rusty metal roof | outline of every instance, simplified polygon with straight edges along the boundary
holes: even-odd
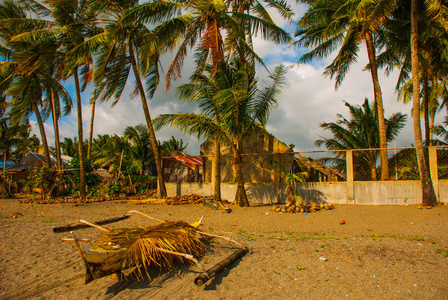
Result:
[[[201,170],[203,165],[203,162],[202,157],[198,156],[194,156],[187,154],[179,152],[177,152],[171,154],[171,157],[182,163],[188,167],[194,170],[195,166],[199,166],[200,171]]]

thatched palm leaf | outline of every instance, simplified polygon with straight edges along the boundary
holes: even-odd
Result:
[[[175,270],[174,263],[179,262],[184,263],[189,261],[180,256],[167,253],[163,250],[166,250],[191,255],[195,257],[203,257],[208,249],[208,246],[199,239],[195,228],[185,222],[167,222],[148,228],[117,229],[102,235],[96,245],[105,249],[118,245],[124,250],[119,252],[106,263],[115,263],[120,260],[121,269],[126,269],[136,267],[140,277],[143,277],[142,267],[149,278],[148,269],[151,265],[171,270]]]

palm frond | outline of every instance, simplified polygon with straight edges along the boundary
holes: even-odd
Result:
[[[149,278],[148,268],[155,266],[171,270],[175,270],[175,262],[179,261],[183,263],[187,262],[183,257],[167,253],[165,250],[191,255],[195,257],[203,257],[210,248],[199,239],[195,228],[185,222],[166,222],[147,228],[123,228],[112,230],[100,236],[95,246],[108,250],[112,250],[117,248],[124,249],[106,261],[105,264],[119,262],[121,265],[121,269],[126,269],[136,267],[138,271],[139,276],[143,277],[143,269]]]

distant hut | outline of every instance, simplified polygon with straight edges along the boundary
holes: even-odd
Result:
[[[164,157],[163,160],[164,174],[164,178],[166,182],[198,182],[202,181],[203,161],[201,157],[189,155],[184,153],[179,152],[175,152],[170,155],[170,157]]]
[[[26,170],[27,166],[21,164],[17,164],[10,160],[2,158],[0,160],[0,191],[2,194],[6,194],[5,186],[6,186],[5,182],[5,178],[11,176],[13,182],[13,186],[9,188],[11,188],[10,192],[18,192],[21,187],[21,181],[26,180],[28,173]]]
[[[27,170],[29,171],[42,168],[46,164],[44,155],[34,152],[28,152],[27,154],[20,159],[20,164],[26,165],[27,166]],[[57,162],[54,158],[50,157],[51,165],[56,165]]]
[[[20,159],[20,164],[22,164],[27,166],[27,170],[29,171],[42,168],[46,163],[44,155],[39,153],[33,152],[28,152],[25,156]],[[72,159],[72,157],[64,155],[61,155],[61,159],[62,165],[63,167],[67,167],[67,166]],[[55,166],[57,163],[56,159],[52,156],[50,156],[50,158],[51,166]]]

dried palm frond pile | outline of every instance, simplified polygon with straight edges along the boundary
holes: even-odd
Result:
[[[190,195],[184,195],[180,196],[168,197],[166,199],[166,204],[171,205],[193,204],[198,204],[203,203],[204,199],[203,196],[196,194],[192,194]]]
[[[171,205],[195,204],[204,204],[206,198],[211,201],[215,200],[213,195],[209,196],[204,196],[206,197],[196,194],[189,194],[191,195],[186,195],[170,197],[165,198],[166,200],[166,204]],[[230,202],[224,199],[219,200],[224,203],[228,203]]]
[[[171,270],[175,270],[176,263],[195,263],[200,269],[202,274],[195,279],[195,284],[201,285],[230,265],[248,252],[248,249],[230,238],[203,232],[197,229],[203,218],[191,224],[181,221],[174,222],[160,220],[138,211],[133,210],[121,216],[92,222],[79,219],[79,224],[71,224],[53,228],[53,232],[57,233],[70,231],[74,238],[64,238],[63,241],[74,241],[86,268],[85,282],[88,283],[96,279],[115,273],[121,273],[125,278],[129,277],[123,271],[134,275],[138,278],[143,278],[145,273],[151,279],[149,269],[154,267]],[[207,270],[198,260],[204,256],[209,249],[209,243],[204,241],[211,238],[220,238],[237,245],[236,251],[222,261]],[[102,225],[129,219],[131,213],[136,213],[154,221],[161,222],[157,225],[144,227],[109,229]],[[90,242],[90,239],[78,238],[73,231],[89,227],[95,227],[103,232],[87,250],[82,242]]]
[[[141,227],[135,228],[120,228],[104,232],[96,241],[94,249],[107,252],[115,250],[115,254],[109,257],[100,264],[91,266],[92,279],[98,278],[119,271],[129,269],[135,267],[137,276],[142,278],[144,273],[149,277],[149,267],[158,267],[174,271],[176,262],[184,263],[196,261],[189,256],[200,258],[204,256],[210,247],[200,239],[195,228],[186,222],[178,221],[180,222],[166,222],[153,226],[145,228]]]

